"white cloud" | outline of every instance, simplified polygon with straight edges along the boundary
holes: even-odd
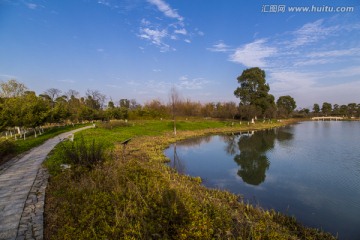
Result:
[[[207,50],[214,52],[228,52],[230,50],[228,45],[227,45],[222,41],[218,42],[220,43],[214,44],[211,48],[207,48]]]
[[[177,34],[187,35],[187,30],[183,28],[184,29],[177,29],[173,32]]]
[[[138,36],[143,39],[148,40],[153,44],[160,48],[160,52],[175,51],[177,50],[175,48],[171,47],[168,40],[172,40],[174,41],[178,40],[182,40],[187,43],[191,43],[190,39],[183,39],[183,35],[184,36],[189,35],[184,23],[184,18],[178,14],[178,12],[170,7],[165,1],[161,0],[147,0],[147,2],[157,7],[157,9],[167,17],[165,20],[158,17],[156,17],[150,21],[149,19],[142,18],[140,22],[141,27]],[[175,18],[176,22],[173,21]]]
[[[181,83],[176,84],[179,89],[195,90],[199,90],[204,88],[202,87],[210,82],[208,81],[203,78],[197,78],[189,79],[188,76],[184,75],[186,76],[182,76],[179,78],[180,82]]]
[[[334,61],[330,59],[308,59],[304,60],[296,61],[294,64],[295,67],[309,66],[314,65],[326,64]]]
[[[178,14],[176,10],[171,8],[167,3],[161,0],[148,0],[149,3],[155,5],[158,9],[160,11],[166,16],[170,18],[174,18],[180,21],[183,21],[184,19],[183,17]]]
[[[167,36],[167,32],[166,29],[161,30],[146,28],[141,28],[140,30],[141,34],[140,37],[146,39],[151,40],[152,43],[156,45],[162,45],[162,39]]]
[[[266,45],[267,41],[265,39],[261,39],[255,41],[251,43],[246,44],[243,46],[236,49],[234,53],[230,56],[230,61],[240,63],[248,67],[267,67],[269,64],[264,60],[267,58],[272,56],[277,53],[277,49],[275,47],[271,47]]]
[[[29,9],[34,10],[38,8],[38,5],[33,3],[26,3],[26,5]]]
[[[143,18],[141,21],[141,24],[145,26],[147,26],[151,25],[151,22]]]
[[[313,52],[309,54],[308,53],[308,57],[312,57],[316,58],[317,57],[324,57],[328,58],[329,57],[336,57],[353,56],[360,56],[360,48],[352,48],[348,49],[336,50],[329,51],[317,52]]]
[[[305,45],[316,42],[327,37],[329,35],[337,31],[339,28],[338,26],[326,27],[323,24],[324,21],[325,20],[321,19],[314,22],[305,24],[300,28],[293,32],[293,34],[295,38],[290,45],[292,46],[290,47],[297,47]]]

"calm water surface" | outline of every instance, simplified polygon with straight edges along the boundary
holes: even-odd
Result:
[[[173,145],[164,152],[171,160],[171,165],[181,172],[194,176],[200,176],[208,187],[225,189],[244,196],[245,200],[265,208],[272,208],[295,217],[306,225],[323,229],[338,235],[340,239],[360,239],[360,122],[305,122],[276,129],[237,134],[212,136],[187,140]]]

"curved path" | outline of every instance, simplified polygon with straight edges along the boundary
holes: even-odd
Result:
[[[47,185],[48,173],[41,165],[51,150],[60,142],[74,133],[94,126],[88,126],[58,135],[58,136],[48,140],[41,145],[31,150],[25,155],[15,158],[1,166],[0,173],[0,240],[21,239],[43,239],[43,217],[44,207],[45,189]]]

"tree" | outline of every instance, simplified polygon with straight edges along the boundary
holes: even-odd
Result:
[[[276,104],[280,112],[285,112],[286,115],[288,115],[292,113],[295,109],[296,107],[296,103],[294,99],[291,96],[287,95],[286,96],[282,96],[277,100]]]
[[[180,97],[178,91],[175,87],[172,87],[170,91],[170,101],[171,109],[173,120],[174,131],[174,135],[176,135],[176,115],[178,106],[181,101],[180,102]]]
[[[16,97],[5,98],[1,113],[0,120],[1,124],[0,128],[11,127],[16,127],[14,126],[23,127],[33,127],[38,126],[44,123],[47,117],[48,112],[49,108],[45,100],[43,98],[35,96],[35,92],[27,91],[23,95]]]
[[[130,100],[126,99],[121,99],[120,102],[120,107],[123,108],[129,109],[130,107]]]
[[[317,115],[320,111],[320,109],[319,104],[315,103],[313,106],[313,112]]]
[[[330,115],[332,111],[332,105],[330,103],[324,102],[321,109],[322,113],[325,114],[326,117],[329,113]]]
[[[65,94],[67,97],[67,99],[71,99],[72,97],[76,97],[75,98],[79,96],[79,92],[75,90],[71,89],[69,89]]]
[[[0,82],[0,89],[1,87],[0,97],[4,98],[17,97],[18,97],[24,94],[28,89],[24,84],[17,81],[13,79],[12,79],[7,82]]]
[[[261,114],[265,115],[266,110],[275,106],[274,97],[269,92],[270,88],[268,84],[266,84],[265,75],[265,71],[264,71],[257,67],[253,68],[247,69],[242,72],[242,73],[237,79],[240,86],[234,91],[234,95],[240,99],[240,105],[245,106],[255,106],[255,108],[261,110]]]
[[[90,90],[88,89],[86,93],[86,95],[87,99],[85,101],[88,106],[94,109],[98,110],[104,107],[106,96],[99,91],[97,90]]]
[[[357,104],[355,103],[350,103],[346,106],[348,107],[348,113],[349,117],[354,117],[356,114],[358,109],[357,108]]]
[[[52,102],[54,103],[57,97],[58,98],[61,94],[63,92],[59,89],[53,88],[51,88],[47,90],[43,93],[46,95],[48,95]]]

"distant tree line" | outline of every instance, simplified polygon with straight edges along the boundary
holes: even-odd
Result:
[[[324,102],[321,108],[318,104],[314,104],[313,109],[303,109],[295,111],[297,102],[289,95],[279,97],[276,102],[274,96],[269,94],[270,86],[266,83],[264,71],[257,67],[244,70],[237,80],[240,85],[233,93],[240,99],[240,103],[230,102],[216,102],[202,103],[193,101],[189,99],[182,99],[177,92],[172,90],[168,103],[161,102],[160,100],[154,99],[141,105],[134,99],[121,99],[115,102],[111,98],[107,102],[107,97],[98,90],[87,90],[83,97],[79,92],[71,89],[65,92],[55,88],[51,88],[38,95],[33,91],[29,90],[24,84],[12,79],[6,82],[0,82],[0,131],[13,127],[34,128],[45,124],[58,123],[74,123],[86,121],[101,120],[105,121],[113,119],[140,119],[171,118],[175,120],[175,116],[218,118],[248,120],[259,118],[274,118],[303,117],[329,115],[356,117],[360,117],[360,104],[352,103],[345,105],[332,104]]]
[[[319,116],[339,116],[351,118],[354,117],[360,117],[360,102],[359,104],[355,103],[350,103],[346,105],[342,105],[336,104],[332,105],[331,103],[325,102],[321,105],[321,108],[319,104],[315,103],[312,110],[312,115]]]

